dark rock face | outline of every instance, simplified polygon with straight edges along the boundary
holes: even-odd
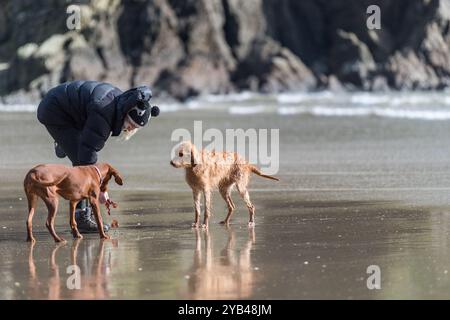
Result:
[[[293,91],[298,90],[302,91],[316,88],[316,80],[314,75],[299,58],[286,48],[269,38],[254,39],[251,45],[251,51],[242,59],[234,70],[232,79],[236,86],[240,88],[265,92],[277,92],[287,90]]]
[[[77,2],[81,9],[81,30],[67,30],[67,4],[62,1],[3,0],[0,12],[0,95],[23,94],[34,97],[60,82],[76,79],[90,79],[110,82],[124,89],[141,84],[151,85],[156,93],[169,95],[179,99],[203,93],[224,93],[243,89],[272,92],[326,88],[354,88],[367,90],[402,89],[441,89],[450,85],[450,0],[219,0],[86,0]],[[369,30],[366,25],[368,5],[378,5],[381,10],[381,29]]]

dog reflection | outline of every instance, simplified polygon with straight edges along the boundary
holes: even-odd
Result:
[[[228,228],[228,240],[226,245],[220,253],[219,257],[214,257],[209,230],[203,230],[195,229],[196,243],[196,247],[194,253],[193,266],[188,279],[188,299],[235,299],[248,298],[252,293],[254,281],[253,269],[251,263],[250,255],[252,247],[255,242],[255,232],[254,228],[249,228],[248,240],[238,255],[236,248],[236,241],[234,231]],[[202,233],[204,242],[204,251],[202,251]]]
[[[30,275],[29,280],[30,296],[40,299],[42,298],[42,293],[47,291],[47,299],[53,300],[60,299],[61,294],[60,285],[60,279],[59,268],[56,262],[56,254],[59,249],[65,245],[65,243],[58,243],[52,251],[49,258],[49,268],[51,274],[47,284],[40,281],[37,274],[36,267],[34,259],[34,252],[35,242],[30,243],[30,249],[28,259],[29,271]]]
[[[47,293],[47,298],[51,300],[55,300],[67,298],[74,299],[105,299],[109,298],[108,281],[107,277],[111,269],[111,253],[105,254],[105,240],[94,241],[75,239],[70,249],[70,264],[80,267],[81,288],[69,290],[66,281],[73,274],[66,274],[66,269],[64,268],[62,275],[60,273],[60,268],[56,261],[57,253],[61,248],[66,246],[66,243],[57,244],[50,254],[49,263],[50,276],[47,282],[41,281],[38,276],[34,258],[34,253],[35,243],[31,243],[28,260],[30,276],[29,280],[30,296],[40,299]],[[118,247],[118,242],[115,238],[112,242],[113,247]],[[96,243],[98,243],[98,247],[96,253],[92,252]]]

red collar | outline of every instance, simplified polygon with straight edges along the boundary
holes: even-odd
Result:
[[[93,166],[95,169],[99,177],[100,183],[101,184],[103,179],[102,178],[101,173],[97,166],[93,165]]]

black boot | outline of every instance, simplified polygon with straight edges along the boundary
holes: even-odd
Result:
[[[78,203],[75,212],[75,217],[77,224],[78,229],[80,233],[94,233],[98,232],[98,227],[94,217],[92,208],[89,204],[87,198]],[[103,226],[104,232],[108,232],[110,228],[109,225],[104,223]]]

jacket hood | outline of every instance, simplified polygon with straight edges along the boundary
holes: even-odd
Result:
[[[141,86],[139,87],[130,89],[124,92],[120,95],[116,97],[115,101],[116,105],[116,118],[112,128],[112,136],[118,136],[122,130],[123,123],[126,116],[129,111],[138,105],[138,103],[145,105],[149,105],[148,103],[152,96],[152,92],[148,86]]]

